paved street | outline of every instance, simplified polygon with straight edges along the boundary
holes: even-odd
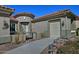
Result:
[[[29,44],[24,44],[23,46],[16,48],[5,53],[8,54],[40,54],[43,50],[44,49],[50,44],[53,43],[53,39],[47,38],[45,39],[38,40],[28,43]]]

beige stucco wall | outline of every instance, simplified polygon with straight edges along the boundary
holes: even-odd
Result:
[[[10,35],[10,18],[8,17],[0,17],[0,45],[2,43],[11,42]],[[7,29],[3,29],[4,25],[4,21],[5,20],[7,24],[8,22],[9,27]]]
[[[79,20],[75,20],[77,21],[74,21],[75,25],[76,25],[76,29],[79,28]]]
[[[31,22],[33,19],[31,17],[25,16],[20,16],[16,18],[19,22]]]
[[[3,36],[10,35],[10,22],[10,18],[6,17],[0,17],[0,36]],[[5,29],[3,29],[4,25],[4,20],[8,23],[9,27],[9,28]]]
[[[71,25],[71,29],[74,30],[77,28],[75,27],[79,25],[76,25],[76,21],[73,21]]]
[[[61,20],[61,36],[62,38],[66,38],[71,36],[71,19],[67,17],[62,17]],[[62,26],[62,24],[64,21],[64,26]]]
[[[47,25],[48,27],[48,21],[43,21],[41,22],[33,23],[32,26],[33,24],[32,28],[33,30],[31,31],[35,31],[39,33],[41,32],[41,33],[45,31],[48,31],[47,27],[48,29]]]
[[[71,30],[71,19],[70,19],[66,17],[62,17],[61,20],[61,24],[62,30]],[[64,22],[64,26],[62,26],[62,22]]]
[[[49,32],[48,25],[49,27],[48,22],[49,21],[40,21],[42,22],[32,23],[32,32],[36,32],[37,34],[37,38],[39,39],[44,37],[48,37],[49,36]]]

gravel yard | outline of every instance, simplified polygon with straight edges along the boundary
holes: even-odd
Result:
[[[0,53],[3,53],[7,51],[18,47],[22,45],[23,45],[23,43],[17,44],[5,43],[6,44],[1,44],[0,47]]]
[[[79,37],[74,37],[67,39],[63,39],[55,40],[54,43],[53,43],[44,49],[41,53],[44,54],[79,54]]]

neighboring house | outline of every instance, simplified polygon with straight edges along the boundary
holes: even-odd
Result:
[[[51,37],[55,39],[60,38],[68,38],[72,36],[72,35],[71,31],[75,29],[74,28],[73,25],[75,26],[73,23],[72,25],[73,21],[73,19],[74,21],[76,16],[69,10],[61,10],[63,11],[58,11],[58,12],[47,15],[39,17],[32,21],[32,31],[37,33],[37,38],[39,39],[49,37]]]
[[[0,6],[0,44],[3,43],[10,42],[11,41],[10,38],[10,17],[14,11],[15,10],[4,6]]]
[[[33,38],[32,31],[32,25],[31,21],[33,20],[35,16],[34,15],[30,13],[22,12],[23,13],[19,13],[15,15],[14,16],[15,19],[18,20],[18,31],[19,35],[25,35],[26,36],[26,40],[27,39],[31,38],[29,39]]]

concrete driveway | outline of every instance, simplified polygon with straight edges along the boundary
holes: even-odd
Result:
[[[46,38],[44,39],[38,40],[31,42],[27,44],[25,44],[22,46],[14,49],[6,52],[6,54],[40,54],[43,50],[44,49],[48,46],[48,45],[53,43],[54,39]]]

